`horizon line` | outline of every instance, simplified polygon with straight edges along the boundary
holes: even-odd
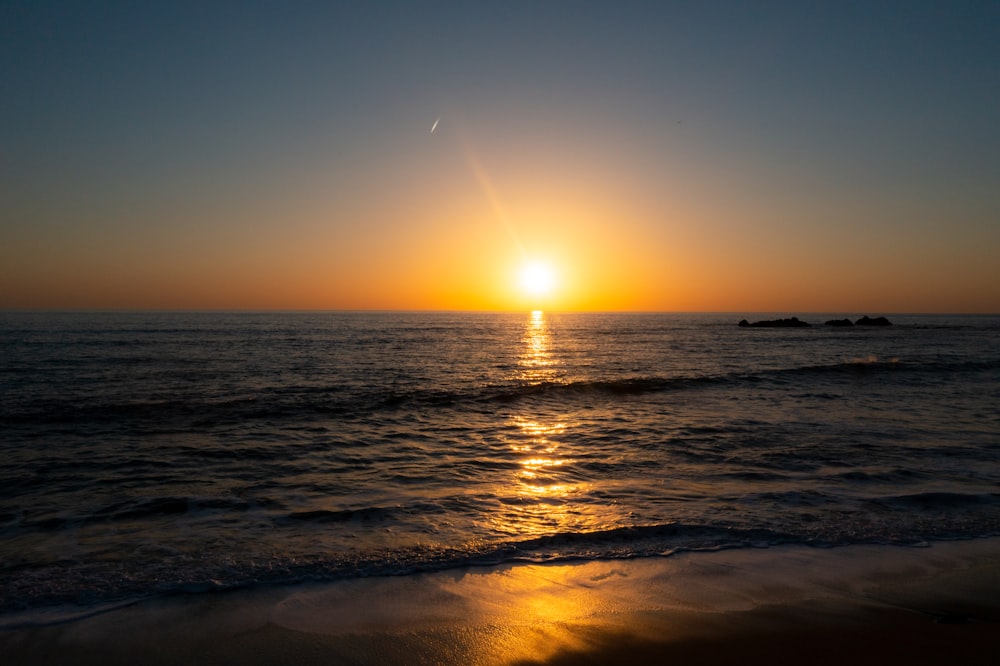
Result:
[[[121,307],[84,307],[80,308],[64,307],[0,307],[0,314],[11,313],[196,313],[322,313],[393,314],[418,313],[433,314],[520,314],[540,311],[552,314],[664,314],[775,315],[781,314],[788,315],[800,314],[807,315],[843,315],[870,316],[874,314],[887,315],[914,315],[937,316],[949,315],[970,316],[1000,316],[1000,312],[982,311],[921,311],[885,310],[875,311],[821,310],[568,310],[537,308],[513,309],[401,308],[221,308]]]

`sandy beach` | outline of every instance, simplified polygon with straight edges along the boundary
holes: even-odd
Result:
[[[231,663],[306,664],[497,664],[660,663],[682,660],[688,664],[807,662],[812,664],[939,663],[988,664],[1000,662],[1000,538],[937,543],[925,548],[866,546],[821,549],[798,546],[678,554],[672,557],[562,564],[479,567],[410,576],[367,578],[332,583],[214,593],[195,593],[148,601],[48,626],[26,626],[25,618],[6,617],[0,637],[0,656],[5,664]]]

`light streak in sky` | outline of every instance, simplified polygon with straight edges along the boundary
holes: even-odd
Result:
[[[475,153],[468,142],[462,141],[466,159],[483,192],[490,204],[495,218],[504,228],[523,259],[527,258],[526,253],[519,237],[509,219],[500,198],[493,185],[492,181],[477,158]]]

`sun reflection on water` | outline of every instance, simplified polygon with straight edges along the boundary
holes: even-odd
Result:
[[[522,339],[524,347],[519,359],[519,378],[530,383],[539,383],[553,380],[556,376],[557,361],[552,355],[550,349],[550,339],[551,335],[548,322],[542,310],[534,310],[524,328]]]
[[[600,481],[581,470],[582,459],[593,460],[593,454],[579,449],[574,442],[580,422],[564,410],[554,414],[544,405],[538,406],[532,399],[517,403],[520,408],[509,416],[506,442],[512,458],[517,464],[509,483],[497,489],[497,496],[502,498],[503,508],[490,517],[493,528],[500,532],[521,537],[543,536],[591,531],[617,523],[615,506],[594,502],[593,494]],[[558,354],[553,353],[553,336],[548,319],[542,311],[533,311],[525,322],[516,378],[528,384],[557,382],[561,371]]]
[[[541,480],[551,478],[553,473],[557,468],[575,463],[574,459],[561,456],[559,452],[559,443],[550,438],[565,432],[568,424],[561,422],[545,425],[535,421],[528,421],[516,416],[512,418],[512,424],[520,428],[521,438],[510,444],[511,451],[527,456],[519,459],[520,468],[518,472],[518,479],[523,483],[530,483],[530,487],[535,488],[537,494],[551,494],[557,488],[568,488],[567,484],[543,484]]]

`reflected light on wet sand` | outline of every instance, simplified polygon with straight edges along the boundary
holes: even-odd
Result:
[[[525,565],[467,568],[424,574],[350,579],[321,585],[265,586],[219,594],[172,595],[93,614],[75,622],[10,630],[0,648],[9,663],[146,663],[152,656],[157,663],[316,664],[423,664],[499,666],[518,664],[774,664],[787,662],[789,653],[806,655],[809,663],[995,664],[998,586],[996,539],[936,543],[930,548],[892,548],[870,545],[828,549],[799,546],[764,549],[736,549],[619,561],[594,561],[571,565]],[[961,624],[933,621],[927,611],[957,604],[960,610],[979,613],[979,619]]]
[[[614,626],[621,620],[613,614],[629,608],[621,603],[624,597],[632,603],[645,601],[643,596],[630,594],[630,579],[617,563],[596,562],[584,565],[532,565],[480,570],[464,570],[442,574],[353,580],[313,589],[302,590],[286,597],[272,608],[268,620],[278,626],[315,635],[358,637],[390,635],[394,641],[411,641],[409,658],[414,663],[435,663],[414,657],[430,647],[444,651],[442,663],[512,664],[524,660],[545,659],[561,651],[587,648],[587,627]],[[370,601],[359,605],[359,597]]]

